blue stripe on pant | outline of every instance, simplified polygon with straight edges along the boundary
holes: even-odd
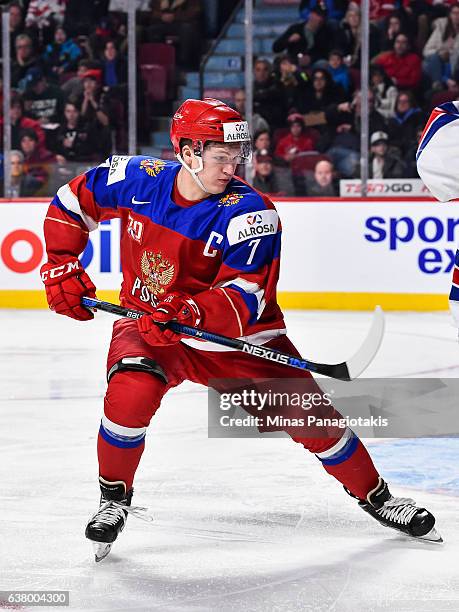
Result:
[[[342,448],[335,454],[328,458],[320,459],[322,458],[318,457],[323,465],[336,465],[341,463],[347,460],[355,451],[359,443],[359,439],[354,433]]]
[[[145,434],[131,438],[125,436],[121,436],[110,431],[105,428],[101,424],[99,431],[99,433],[104,440],[108,443],[119,448],[135,448],[140,446],[144,442],[145,438]]]

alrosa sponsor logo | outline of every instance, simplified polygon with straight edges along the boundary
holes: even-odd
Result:
[[[275,233],[275,228],[273,224],[265,224],[261,225],[253,225],[247,228],[238,231],[238,241],[244,240],[251,237],[255,236],[259,236],[273,234]]]
[[[262,221],[262,215],[260,214],[255,214],[253,215],[249,215],[246,220],[247,224],[251,226],[252,225],[256,224],[260,224]]]
[[[227,142],[250,141],[250,133],[248,127],[248,123],[245,121],[242,122],[226,123],[223,124],[224,134],[224,141]]]

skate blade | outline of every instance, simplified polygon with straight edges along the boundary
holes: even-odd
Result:
[[[443,539],[437,530],[436,530],[434,526],[428,533],[423,536],[418,536],[416,539],[434,542],[438,543],[442,543]]]
[[[99,562],[105,558],[109,553],[111,549],[112,545],[111,543],[105,543],[93,542],[93,547],[95,555],[95,562]]]

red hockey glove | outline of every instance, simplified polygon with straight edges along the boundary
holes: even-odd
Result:
[[[149,315],[145,315],[137,320],[138,328],[143,339],[150,344],[154,346],[161,345],[170,345],[179,342],[183,335],[177,334],[170,330],[164,328],[164,324],[172,320],[194,327],[199,326],[202,317],[198,306],[191,296],[181,293],[176,292],[170,294],[161,302],[157,306],[154,312]]]
[[[41,268],[41,278],[45,285],[47,299],[50,309],[59,314],[65,315],[78,320],[89,320],[94,318],[93,312],[80,305],[82,296],[96,297],[96,288],[76,257],[71,257],[58,265],[57,264],[45,263]]]

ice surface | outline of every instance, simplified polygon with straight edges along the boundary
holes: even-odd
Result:
[[[95,565],[90,544],[84,537],[84,525],[98,504],[96,441],[104,391],[105,357],[113,318],[100,312],[92,323],[81,324],[48,312],[0,311],[2,349],[0,357],[1,455],[0,589],[69,589],[71,610],[163,610],[177,612],[228,611],[267,612],[384,610],[422,612],[459,610],[459,440],[384,441],[371,443],[378,467],[389,477],[395,494],[413,497],[433,511],[445,542],[444,546],[413,541],[380,526],[358,508],[335,481],[324,472],[315,458],[288,439],[208,439],[206,391],[188,382],[167,395],[147,434],[147,446],[136,480],[135,504],[148,506],[156,521],[149,525],[130,516],[127,527],[107,559]],[[394,314],[387,315],[387,330],[382,349],[365,376],[459,376],[459,346],[446,314]],[[306,359],[339,361],[353,354],[366,334],[372,316],[368,313],[292,312],[287,315],[290,336]]]

